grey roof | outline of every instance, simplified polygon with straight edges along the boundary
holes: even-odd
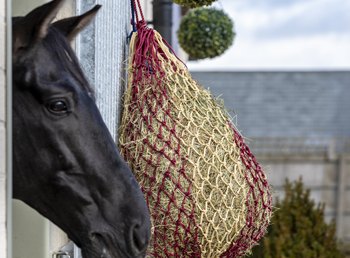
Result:
[[[232,115],[237,115],[237,126],[243,134],[248,137],[350,137],[350,71],[341,71],[337,72],[192,72],[192,77],[205,87],[210,89],[214,96],[221,96],[225,103],[226,107]]]

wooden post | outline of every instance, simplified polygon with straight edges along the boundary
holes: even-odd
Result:
[[[12,101],[12,89],[11,85],[12,77],[11,34],[12,30],[11,27],[11,4],[10,0],[0,0],[0,257],[8,258],[12,257],[11,231],[12,227],[11,214],[12,182]]]
[[[5,55],[2,54],[5,53],[6,39],[5,33],[6,29],[6,24],[1,21],[0,24],[0,53],[1,51],[0,59],[1,57],[0,64],[0,257],[7,257],[7,243],[6,220],[6,214],[7,210],[6,203],[6,170],[7,166],[6,161],[6,142],[7,144],[6,135],[6,99],[5,60]],[[5,18],[1,16],[5,14],[5,1],[0,1],[0,17],[2,21]]]

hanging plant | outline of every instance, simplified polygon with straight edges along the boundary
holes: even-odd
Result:
[[[214,2],[218,0],[174,0],[172,1],[182,6],[190,8],[194,8],[199,7],[212,5],[211,4]]]
[[[222,54],[232,45],[235,34],[233,22],[224,11],[211,8],[199,8],[190,11],[183,18],[177,33],[179,42],[182,48],[189,54],[190,58],[197,59],[212,58]]]

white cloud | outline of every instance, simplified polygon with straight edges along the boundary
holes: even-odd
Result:
[[[237,37],[232,48],[220,57],[214,59],[195,62],[189,62],[189,68],[195,70],[203,70],[262,69],[350,69],[350,17],[347,12],[350,8],[350,2],[341,0],[310,0],[306,1],[292,0],[285,1],[277,0],[222,0],[217,6],[221,6],[234,20],[237,33]]]
[[[328,36],[317,36],[281,39],[258,42],[253,40],[237,39],[236,44],[220,57],[196,62],[189,62],[188,66],[190,70],[241,70],[267,70],[274,69],[279,70],[324,69],[328,70],[337,69],[350,69],[350,36],[339,37],[330,35]]]
[[[329,34],[341,34],[350,33],[350,17],[348,13],[350,9],[350,2],[338,3],[334,0],[334,3],[327,0],[322,0],[315,2],[309,2],[301,3],[290,8],[280,10],[272,11],[273,23],[267,24],[263,29],[258,32],[259,36],[271,37],[272,36],[278,37],[307,35],[314,34],[312,35]]]

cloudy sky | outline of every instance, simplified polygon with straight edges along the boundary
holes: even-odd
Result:
[[[188,67],[192,70],[340,70],[350,70],[350,0],[220,0],[214,5],[225,11],[231,17],[235,24],[236,36],[233,46],[221,56],[217,58],[188,63]]]

